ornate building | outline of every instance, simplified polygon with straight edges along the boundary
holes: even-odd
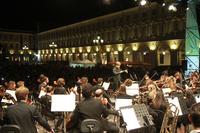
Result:
[[[34,43],[35,45],[34,39],[34,35],[30,33],[25,33],[4,31],[0,31],[0,56],[6,60],[14,62],[29,62],[32,60],[33,56],[33,51],[35,48]]]
[[[54,61],[66,61],[68,62],[82,60],[89,60],[93,62],[105,64],[118,60],[121,61],[126,61],[135,64],[140,63],[153,65],[151,66],[174,65],[180,65],[184,57],[184,44],[186,20],[186,9],[182,7],[178,7],[178,11],[174,12],[170,11],[157,3],[151,3],[142,7],[140,6],[129,9],[111,14],[95,18],[81,22],[54,29],[39,33],[35,36],[39,39],[37,41],[38,57],[39,61],[43,62]],[[11,48],[13,49],[20,49],[23,45],[17,46],[15,42]],[[28,36],[33,38],[33,35]],[[33,44],[30,41],[29,44]],[[33,47],[28,45],[30,48]]]

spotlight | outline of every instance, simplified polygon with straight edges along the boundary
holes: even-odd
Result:
[[[141,0],[140,3],[141,6],[143,6],[147,4],[147,1],[145,0]]]
[[[176,6],[174,4],[170,4],[172,5],[169,5],[168,9],[169,11],[173,11],[176,12],[177,10]]]

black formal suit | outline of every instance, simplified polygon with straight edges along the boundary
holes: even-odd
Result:
[[[113,70],[113,75],[114,73],[113,78],[113,89],[114,91],[117,90],[120,85],[121,81],[121,68],[114,67]]]
[[[109,122],[105,119],[103,118],[106,118],[110,112],[103,104],[102,105],[99,99],[89,98],[80,102],[76,107],[73,113],[71,120],[71,124],[68,128],[68,130],[71,130],[71,132],[74,132],[73,129],[76,129],[76,132],[80,132],[80,126],[82,121],[86,119],[95,119],[101,122],[102,126],[101,124],[102,129],[106,131],[110,131],[114,133],[114,132],[118,132],[119,129],[117,127],[114,123]]]
[[[9,106],[6,112],[4,119],[4,123],[7,124],[15,124],[19,126],[21,131],[21,133],[37,133],[37,130],[35,124],[36,124],[35,121],[36,121],[47,130],[50,131],[51,131],[51,129],[48,123],[43,119],[41,115],[38,111],[35,106],[29,105],[24,102],[19,102],[13,105]]]

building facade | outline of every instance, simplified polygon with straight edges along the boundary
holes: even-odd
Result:
[[[172,12],[157,3],[151,3],[146,6],[140,6],[129,9],[111,14],[95,18],[81,22],[38,33],[37,38],[38,59],[40,62],[57,61],[65,61],[67,62],[83,60],[89,60],[97,63],[106,64],[118,61],[124,61],[136,64],[149,64],[152,66],[180,65],[184,59],[184,54],[186,17],[186,9],[180,6],[176,12]],[[22,46],[15,46],[15,42],[9,49],[20,49]],[[28,36],[33,38],[33,35]],[[31,48],[32,46],[27,45]]]
[[[34,35],[31,33],[16,32],[4,31],[0,31],[0,54],[2,61],[6,61],[5,60],[13,62],[19,62],[19,63],[23,62],[23,63],[27,62],[31,62],[34,56],[33,56],[35,48]]]

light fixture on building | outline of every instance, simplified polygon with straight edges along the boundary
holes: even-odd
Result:
[[[139,44],[137,43],[133,43],[132,45],[132,49],[133,51],[137,51],[139,47]]]
[[[23,50],[28,50],[29,48],[29,47],[25,45],[25,46],[22,47]]]
[[[21,54],[25,53],[21,50],[19,50],[19,53]]]
[[[53,41],[50,45],[49,43],[49,47],[52,48],[57,48],[57,43],[56,45]]]
[[[104,43],[104,40],[99,36],[97,36],[97,38],[93,40],[93,43],[96,44],[100,44]]]
[[[30,49],[28,52],[31,56],[32,52]]]
[[[62,48],[59,50],[62,55],[63,52],[63,48]]]
[[[53,50],[51,48],[50,51],[51,55],[53,52]]]
[[[119,52],[123,51],[124,45],[122,44],[117,44],[117,48]]]
[[[75,48],[71,48],[72,53],[75,53]]]
[[[46,50],[46,54],[50,53],[49,52],[47,48]]]
[[[162,4],[162,7],[165,7],[166,3],[164,1]]]
[[[148,52],[143,52],[143,55],[146,55],[147,53]]]
[[[147,4],[147,0],[141,0],[140,3],[141,6],[143,6]]]
[[[177,50],[179,46],[179,43],[181,43],[177,40],[173,41],[171,41],[169,42],[169,46],[171,50]]]
[[[114,51],[114,54],[117,55],[118,55],[118,51]]]
[[[9,50],[10,55],[11,54],[14,54],[14,50]]]
[[[55,49],[55,53],[57,54],[58,53],[58,49]]]
[[[80,54],[81,53],[83,52],[83,47],[79,47],[78,49]]]
[[[106,52],[110,52],[111,48],[110,44],[109,46],[108,44],[106,47]]]
[[[86,49],[86,50],[89,54],[91,51],[91,46],[87,46]]]
[[[69,53],[69,49],[67,48],[65,48],[65,52],[68,53]]]
[[[157,46],[157,44],[153,42],[154,43],[149,43],[149,45],[148,45],[150,50],[152,51],[156,50]]]
[[[178,44],[174,42],[175,43],[171,43],[170,45],[170,49],[175,50],[179,49],[178,48]]]
[[[98,52],[99,51],[99,47],[97,46],[95,46],[95,51]]]
[[[167,53],[164,51],[161,53],[164,55]]]
[[[177,6],[176,8],[175,3],[173,3],[169,5],[168,9],[169,11],[173,11],[176,12],[177,10]]]

